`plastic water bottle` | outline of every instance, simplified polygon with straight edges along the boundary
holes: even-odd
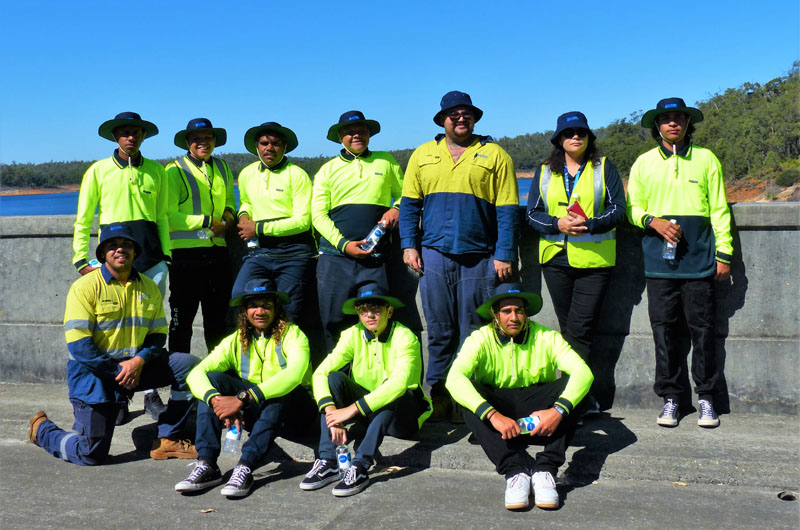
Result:
[[[247,249],[247,254],[252,255],[256,254],[260,248],[260,243],[257,235],[251,239],[247,241],[246,245]]]
[[[669,241],[665,239],[664,241],[662,253],[662,258],[666,260],[671,261],[675,260],[676,256],[676,244]],[[677,221],[674,219],[670,219],[671,224],[676,224]]]
[[[208,228],[202,228],[197,230],[196,235],[198,239],[205,240],[211,238],[213,235],[213,231]]]
[[[239,429],[236,424],[232,424],[227,430],[224,445],[222,450],[226,453],[235,454],[239,452],[239,448],[241,439],[241,433]]]
[[[385,234],[386,223],[385,221],[381,221],[374,226],[365,238],[365,242],[359,248],[365,251],[369,251],[375,248],[378,243]]]
[[[534,430],[538,424],[540,420],[539,416],[526,416],[526,417],[518,419],[517,422],[520,428],[522,434],[528,434]]]
[[[100,267],[101,264],[100,263],[97,259],[93,259],[89,261],[88,265],[93,268]]]
[[[338,445],[336,448],[336,455],[338,464],[339,472],[340,477],[344,477],[345,474],[351,465],[351,455],[348,446],[344,445]]]

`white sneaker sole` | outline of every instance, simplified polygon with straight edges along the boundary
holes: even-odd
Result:
[[[223,479],[221,478],[200,484],[185,484],[182,482],[175,485],[175,491],[181,493],[188,493],[192,492],[201,491],[218,485],[222,483]]]
[[[719,419],[713,420],[706,420],[698,419],[698,423],[697,421],[698,426],[705,428],[713,428],[717,427],[721,424],[720,423]]]
[[[307,491],[311,491],[315,490],[320,489],[327,485],[341,480],[337,473],[331,476],[316,483],[307,483],[301,482],[299,486],[301,490]]]
[[[657,424],[661,426],[670,427],[674,427],[678,425],[678,421],[677,419],[669,418],[664,418],[660,417],[658,418],[657,419]]]
[[[337,497],[346,497],[350,496],[355,495],[363,491],[369,485],[368,481],[356,488],[345,490],[337,490],[335,487],[332,491],[332,494]]]
[[[508,510],[518,510],[525,509],[529,507],[529,501],[527,500],[523,502],[510,503],[508,502],[505,503],[505,508]]]

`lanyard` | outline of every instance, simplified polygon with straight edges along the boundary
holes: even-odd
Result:
[[[582,172],[585,167],[585,163],[580,166],[574,177],[571,176],[568,171],[566,162],[565,162],[563,171],[565,187],[567,194],[568,199],[572,194],[573,189],[575,184],[579,179]]]

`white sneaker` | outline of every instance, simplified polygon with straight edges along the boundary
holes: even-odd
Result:
[[[706,400],[699,400],[698,404],[700,408],[700,415],[697,422],[698,426],[709,428],[719,427],[720,421],[711,403]]]
[[[532,481],[534,492],[535,505],[540,508],[555,509],[559,507],[559,496],[556,488],[556,484],[552,473],[545,471],[538,471],[533,474]]]
[[[678,425],[678,417],[679,403],[673,399],[667,399],[660,414],[657,419],[657,424],[666,427],[674,427]]]
[[[507,479],[507,486],[505,492],[505,508],[509,510],[526,509],[529,505],[529,501],[531,485],[531,481],[530,476],[526,473],[519,473]]]

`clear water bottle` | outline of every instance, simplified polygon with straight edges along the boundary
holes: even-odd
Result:
[[[338,445],[336,448],[336,455],[338,464],[339,472],[340,477],[344,477],[345,474],[351,465],[351,456],[350,451],[347,445]]]
[[[664,241],[662,253],[662,258],[666,260],[671,261],[675,260],[676,256],[676,244],[669,241],[665,239]],[[670,219],[671,224],[676,224],[677,221],[674,219]]]
[[[196,234],[198,239],[204,240],[209,239],[213,236],[213,233],[211,229],[207,228],[202,228],[197,230]]]
[[[381,221],[377,224],[376,224],[365,238],[365,242],[359,247],[360,249],[368,252],[375,248],[375,247],[385,234],[386,232],[386,221]]]
[[[241,432],[234,422],[227,430],[223,447],[223,452],[227,453],[234,454],[238,453],[241,439]]]
[[[522,418],[518,419],[517,422],[520,428],[522,434],[528,434],[534,430],[538,424],[541,419],[537,416],[529,416]]]
[[[101,264],[100,263],[97,259],[91,259],[88,263],[89,266],[93,268],[101,267],[100,266]]]
[[[246,245],[247,249],[247,254],[252,255],[256,254],[260,248],[260,243],[257,235],[251,239],[247,241]]]

